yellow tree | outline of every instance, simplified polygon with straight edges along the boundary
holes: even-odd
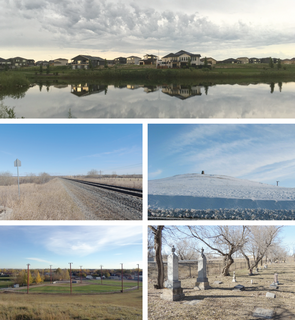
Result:
[[[41,283],[43,281],[39,273],[39,271],[37,271],[34,275],[34,282],[37,284]]]

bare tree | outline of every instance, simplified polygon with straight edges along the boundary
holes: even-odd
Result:
[[[266,257],[268,251],[274,243],[274,242],[278,235],[281,226],[247,226],[250,232],[249,237],[249,241],[246,246],[241,248],[240,251],[246,260],[247,264],[249,270],[254,268],[258,266],[259,262],[262,262],[262,258]],[[252,263],[250,260],[249,255],[251,255],[253,259]]]
[[[90,177],[97,177],[99,174],[97,170],[93,169],[89,171],[88,171],[87,175]]]
[[[223,268],[221,272],[223,276],[229,276],[229,270],[230,266],[234,263],[233,254],[238,251],[247,243],[248,239],[249,229],[245,226],[214,226],[210,227],[206,226],[187,226],[184,230],[180,228],[177,228],[186,235],[194,238],[201,241],[213,251],[219,255],[223,256]]]
[[[197,260],[199,255],[199,251],[200,251],[194,242],[190,241],[187,239],[182,239],[184,240],[180,240],[175,243],[174,244],[177,256],[178,256],[180,260]]]
[[[162,232],[164,228],[164,226],[149,226],[150,230],[151,229],[154,236],[154,246],[156,261],[158,272],[157,283],[154,288],[160,289],[164,288],[164,267],[162,257]]]

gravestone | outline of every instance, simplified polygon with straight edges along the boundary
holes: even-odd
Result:
[[[236,278],[235,271],[233,271],[233,277],[232,282],[236,282]]]
[[[274,311],[270,309],[258,308],[256,308],[253,313],[253,317],[257,317],[267,319],[272,319],[274,315]]]
[[[273,298],[271,299],[276,298],[276,295],[274,293],[268,292],[266,294],[267,299],[268,298]]]
[[[207,264],[206,257],[204,254],[204,249],[202,248],[201,252],[201,256],[199,260],[198,261],[198,277],[196,280],[195,286],[194,289],[199,290],[206,290],[210,288],[207,276],[206,275],[206,266]]]
[[[167,265],[167,269],[168,279],[164,284],[166,288],[161,295],[161,298],[165,300],[174,301],[178,301],[182,299],[185,295],[183,294],[183,290],[181,287],[181,281],[178,280],[178,258],[176,254],[175,256],[175,249],[173,245],[172,249],[172,253],[168,256]]]
[[[242,285],[239,284],[233,288],[233,290],[238,291],[244,291],[245,289],[246,288]]]
[[[276,272],[274,275],[274,282],[277,286],[278,284],[279,286],[278,275]]]

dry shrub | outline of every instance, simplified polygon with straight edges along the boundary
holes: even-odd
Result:
[[[0,175],[0,186],[7,186],[12,185],[14,181],[12,180],[14,180],[12,174],[8,171],[4,172],[1,172]]]
[[[18,196],[18,189],[17,185],[5,187],[0,187],[0,205],[13,209],[13,213],[8,217],[2,217],[2,219],[27,220],[69,220],[85,219],[84,215],[82,214],[80,210],[68,194],[59,180],[56,178],[42,185],[29,183],[20,186],[20,199]]]

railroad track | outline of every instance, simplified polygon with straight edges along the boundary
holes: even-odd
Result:
[[[115,186],[104,184],[93,182],[75,179],[63,178],[63,179],[80,183],[88,185],[113,191],[126,194],[137,197],[142,198],[142,190],[140,189],[136,189],[124,187]]]

